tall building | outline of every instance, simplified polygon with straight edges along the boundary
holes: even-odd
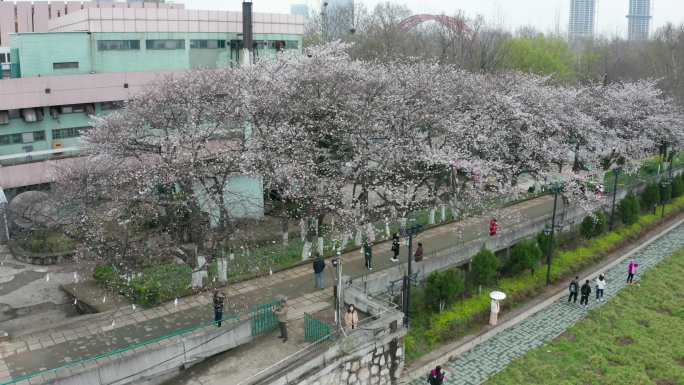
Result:
[[[571,40],[580,39],[593,38],[594,32],[596,9],[596,0],[571,0],[571,5],[569,23],[569,36]]]
[[[629,0],[629,14],[627,15],[628,21],[628,40],[647,40],[649,36],[651,16],[650,11],[650,0]]]
[[[20,192],[44,187],[52,182],[52,168],[72,161],[79,153],[81,133],[90,129],[93,117],[107,114],[144,89],[164,74],[179,73],[195,68],[219,68],[241,64],[243,29],[241,12],[122,7],[118,8],[86,8],[50,20],[45,32],[9,33],[10,52],[0,50],[0,59],[10,61],[10,77],[0,79],[0,187],[10,200]],[[282,50],[301,50],[305,19],[301,16],[255,13],[252,18],[254,56],[265,57]],[[236,213],[236,216],[257,216],[263,212],[263,191],[260,183],[243,176],[232,181],[238,190],[252,192],[257,204],[239,209],[254,211]]]

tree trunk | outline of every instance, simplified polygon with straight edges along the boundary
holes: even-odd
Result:
[[[282,245],[285,247],[287,247],[289,243],[289,218],[287,217],[282,217],[281,220],[281,225]]]
[[[446,214],[446,206],[445,204],[441,204],[440,208],[441,216],[440,222],[444,223],[445,222],[447,221]]]
[[[302,242],[304,242],[306,241],[307,233],[307,227],[306,223],[305,218],[301,218],[299,223],[300,229],[300,237]]]
[[[391,238],[391,234],[390,229],[389,222],[388,218],[385,218],[385,231],[386,237],[387,239]]]
[[[363,242],[363,231],[362,227],[358,227],[354,239],[355,245],[357,246],[361,246]]]
[[[323,256],[324,254],[324,226],[325,214],[322,214],[318,216],[316,225],[317,235],[317,250],[319,254],[319,255]]]
[[[429,225],[433,225],[435,224],[436,210],[436,206],[435,208],[434,206],[430,208],[429,215]]]

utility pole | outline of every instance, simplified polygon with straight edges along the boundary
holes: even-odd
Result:
[[[408,267],[407,272],[404,276],[403,281],[403,307],[404,317],[403,322],[405,327],[409,328],[410,291],[412,271],[412,249],[413,237],[421,230],[422,226],[417,224],[407,228],[408,244]]]

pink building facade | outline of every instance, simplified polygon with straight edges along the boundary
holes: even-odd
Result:
[[[9,47],[10,34],[20,32],[49,32],[49,21],[90,8],[110,9],[115,8],[148,8],[171,9],[184,9],[183,4],[175,4],[151,2],[125,2],[103,1],[36,1],[32,2],[28,1],[14,2],[0,1],[0,47]]]

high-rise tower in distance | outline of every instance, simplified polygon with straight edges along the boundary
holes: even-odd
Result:
[[[627,15],[628,21],[628,36],[629,40],[647,40],[649,36],[651,16],[650,12],[651,0],[629,0],[629,14]]]
[[[596,0],[571,0],[571,5],[569,23],[569,36],[571,40],[593,38],[594,32],[596,9]]]

